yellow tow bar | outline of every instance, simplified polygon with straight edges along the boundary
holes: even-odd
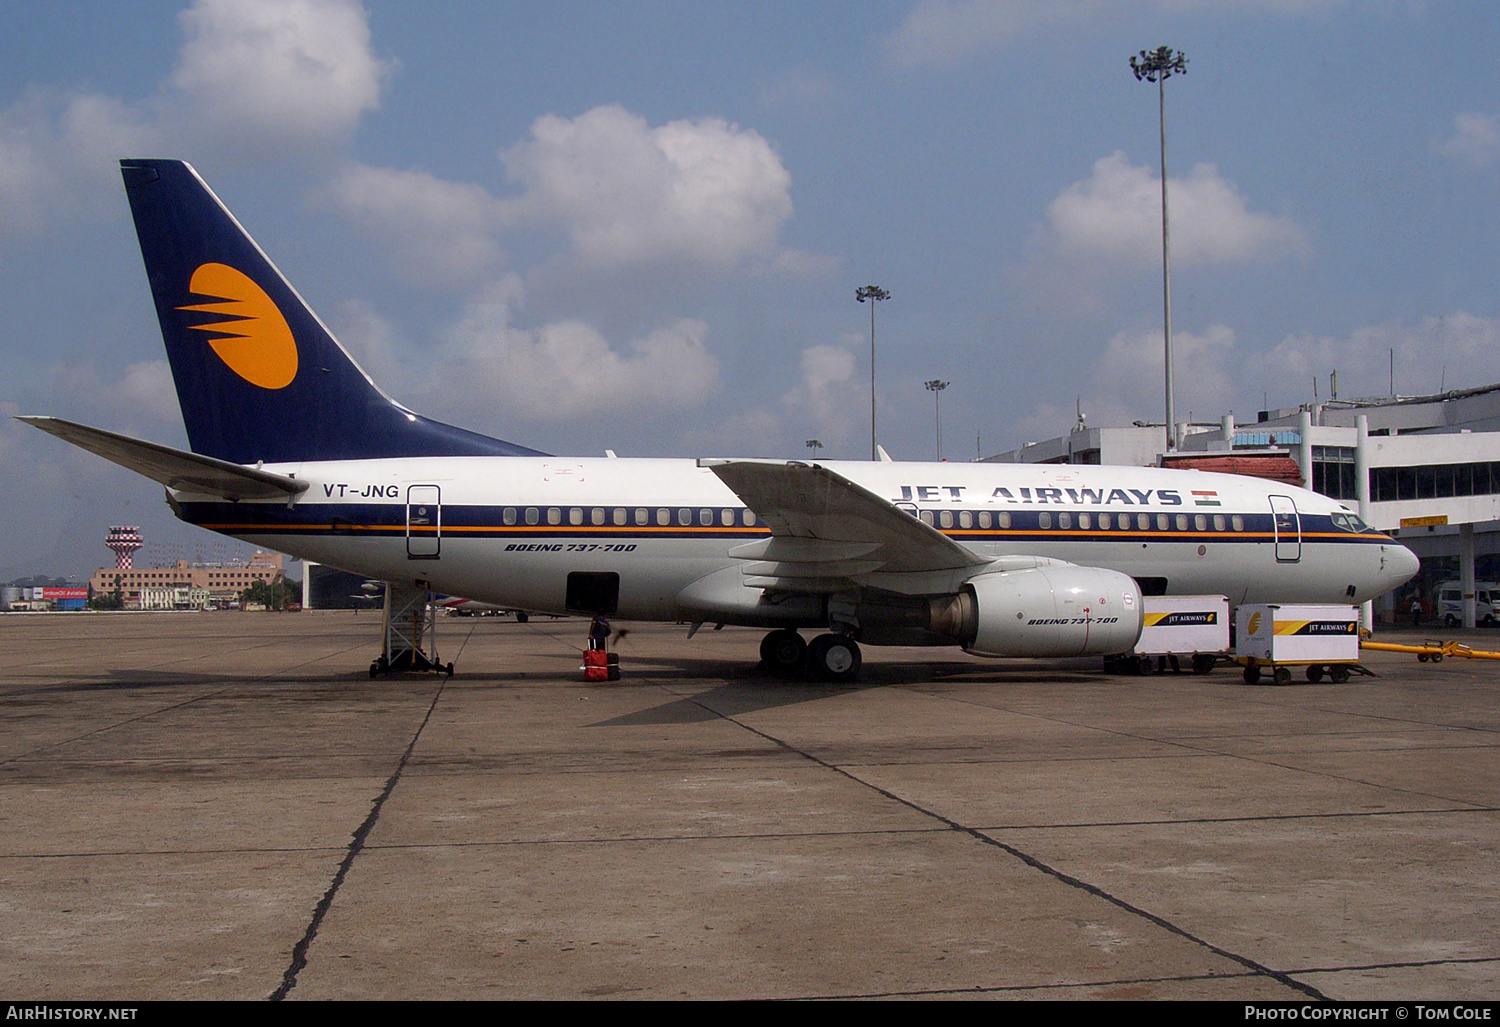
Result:
[[[1360,644],[1362,649],[1416,654],[1419,662],[1440,662],[1446,656],[1480,659],[1500,660],[1500,652],[1477,650],[1468,645],[1452,641],[1429,640],[1419,645],[1375,642],[1363,638]]]

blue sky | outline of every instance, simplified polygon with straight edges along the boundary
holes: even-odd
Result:
[[[109,558],[101,542],[109,523],[141,524],[149,540],[210,554],[210,538],[171,519],[158,488],[8,418],[45,412],[175,445],[185,442],[115,162],[124,155],[189,159],[387,392],[424,413],[547,451],[570,454],[803,456],[815,436],[833,459],[868,455],[868,315],[853,290],[876,283],[894,294],[878,311],[880,438],[897,458],[930,459],[934,450],[931,378],[943,378],[944,456],[967,459],[1067,430],[1078,401],[1093,425],[1162,418],[1156,89],[1132,78],[1128,56],[1165,43],[1188,53],[1188,73],[1167,83],[1179,417],[1300,404],[1337,369],[1341,396],[1386,394],[1391,350],[1402,395],[1499,382],[1500,4],[1366,0],[953,0],[794,4],[690,2],[415,3],[278,0],[111,4],[0,0],[7,40],[0,94],[0,456],[13,498],[0,509],[0,575],[85,572]]]

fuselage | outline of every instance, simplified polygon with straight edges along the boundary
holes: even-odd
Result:
[[[426,584],[438,591],[521,609],[568,613],[569,574],[611,572],[619,575],[617,616],[629,619],[739,621],[733,603],[716,612],[683,600],[685,588],[740,564],[731,550],[771,535],[767,527],[710,469],[688,460],[500,457],[434,457],[266,465],[265,469],[310,482],[297,500],[229,503],[175,492],[179,515],[197,525],[313,560],[389,581]],[[1338,502],[1309,491],[1249,477],[1151,468],[832,461],[824,465],[920,518],[984,559],[1030,555],[1115,570],[1137,579],[1147,594],[1224,594],[1233,602],[1357,603],[1372,599],[1414,574],[1418,562],[1406,548],[1364,525]],[[878,571],[859,584],[882,587]]]

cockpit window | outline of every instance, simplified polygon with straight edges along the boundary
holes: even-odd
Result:
[[[1336,512],[1331,515],[1331,520],[1334,526],[1343,530],[1358,533],[1370,530],[1363,520],[1355,514],[1346,512]]]

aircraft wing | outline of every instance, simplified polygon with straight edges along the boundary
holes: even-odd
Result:
[[[856,576],[876,571],[898,573],[958,570],[988,565],[991,561],[964,548],[929,525],[840,474],[819,465],[796,462],[704,460],[699,463],[713,471],[772,531],[772,538],[734,548],[730,555],[752,562],[742,569],[749,585],[812,591],[832,591]]]
[[[292,498],[308,490],[309,483],[298,479],[196,454],[52,417],[20,416],[20,420],[158,482],[169,488],[214,496],[233,501],[248,499]]]

